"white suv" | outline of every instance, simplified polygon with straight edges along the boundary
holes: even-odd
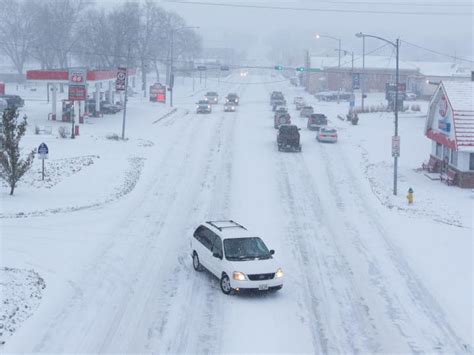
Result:
[[[284,276],[282,269],[273,256],[275,250],[269,250],[261,238],[257,237],[241,225],[231,220],[209,221],[202,224],[195,231],[191,243],[193,266],[196,271],[200,271],[205,268],[219,279],[222,292],[226,294],[244,289],[265,290],[278,290],[282,288]]]

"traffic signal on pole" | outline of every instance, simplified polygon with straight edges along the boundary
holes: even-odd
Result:
[[[279,65],[278,65],[273,68],[276,70],[283,70],[283,66]]]
[[[297,66],[296,71],[301,72],[305,71],[305,68],[303,67],[298,67]]]

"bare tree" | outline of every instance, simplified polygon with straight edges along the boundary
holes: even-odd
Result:
[[[32,19],[29,12],[29,5],[27,1],[11,0],[2,1],[0,16],[0,50],[10,59],[17,70],[18,74],[23,75],[24,65],[28,58],[33,40],[34,28]]]

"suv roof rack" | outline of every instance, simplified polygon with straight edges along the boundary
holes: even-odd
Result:
[[[226,228],[241,228],[245,230],[247,230],[245,227],[238,223],[232,220],[218,220],[214,221],[206,221],[206,222],[220,231],[221,231]],[[219,226],[215,223],[228,223],[232,225],[220,226]]]

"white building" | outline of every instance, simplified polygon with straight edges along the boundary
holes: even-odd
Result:
[[[442,81],[437,88],[431,100],[425,127],[425,135],[432,140],[432,148],[430,159],[433,170],[437,172],[441,171],[450,172],[455,184],[461,187],[474,187],[474,81]]]

